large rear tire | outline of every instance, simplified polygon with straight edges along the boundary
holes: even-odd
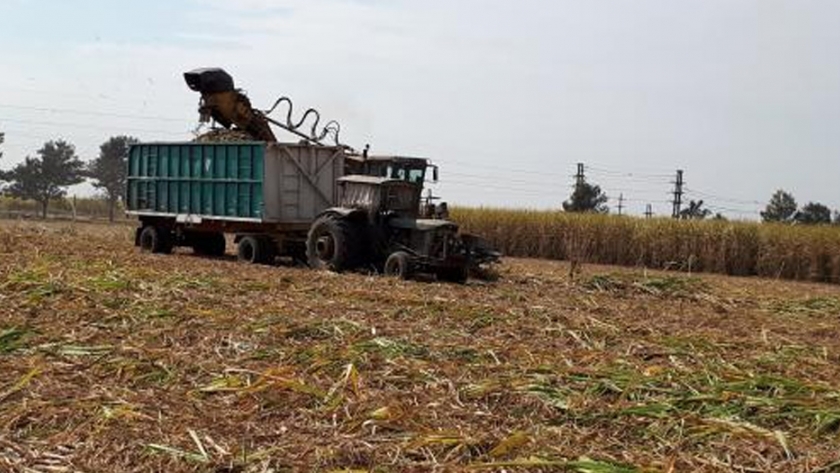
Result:
[[[170,231],[164,228],[147,225],[141,231],[139,237],[139,246],[142,252],[146,253],[167,254],[171,253],[173,248],[172,236]]]
[[[361,230],[358,224],[336,216],[327,215],[318,218],[312,225],[308,234],[306,252],[309,266],[315,269],[327,269],[336,272],[340,272],[353,269],[362,264],[364,260]]]

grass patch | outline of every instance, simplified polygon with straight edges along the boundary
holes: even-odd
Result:
[[[9,354],[24,347],[24,339],[30,334],[27,330],[15,327],[0,329],[0,354]]]
[[[428,348],[422,345],[413,343],[404,339],[393,339],[386,337],[376,337],[354,345],[355,350],[360,353],[375,354],[382,356],[388,359],[404,357],[417,358],[424,359],[430,357],[430,352]]]
[[[350,336],[354,336],[363,330],[358,324],[344,320],[339,320],[335,321],[319,321],[310,323],[293,325],[286,330],[286,337],[295,340],[317,340],[340,339]]]
[[[601,292],[624,293],[644,293],[659,296],[685,298],[690,298],[708,291],[709,287],[704,281],[696,277],[678,276],[660,276],[650,277],[638,274],[625,274],[611,273],[594,275],[583,281],[582,286],[589,290]]]
[[[840,316],[840,298],[830,297],[812,297],[807,299],[778,301],[771,307],[774,311],[780,314],[801,314],[812,315],[835,316]]]

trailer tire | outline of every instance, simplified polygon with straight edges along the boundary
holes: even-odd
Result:
[[[226,245],[226,241],[223,233],[219,232],[215,232],[213,233],[199,233],[192,237],[193,239],[192,248],[196,254],[214,257],[219,257],[225,255]]]
[[[277,255],[277,247],[274,240],[268,236],[261,236],[256,238],[260,241],[259,242],[260,246],[261,258],[260,264],[270,265],[274,265]]]
[[[406,280],[411,278],[413,274],[413,269],[410,256],[409,254],[403,251],[398,251],[393,253],[386,259],[384,267],[384,274],[387,276],[398,277],[401,279]]]
[[[258,236],[245,236],[239,241],[238,245],[237,256],[239,261],[254,264],[269,264],[273,262],[274,257],[274,253],[269,240]]]
[[[319,218],[313,223],[307,236],[306,253],[309,266],[315,269],[326,269],[337,272],[353,269],[358,266],[363,258],[361,243],[361,230],[357,223],[331,215],[326,215]]]
[[[148,225],[141,230],[138,240],[138,245],[142,252],[148,253],[165,254],[171,253],[173,248],[172,237],[171,232],[165,228]]]
[[[436,273],[438,280],[451,283],[464,284],[466,283],[469,275],[469,269],[466,265],[462,267],[450,267],[439,269]]]

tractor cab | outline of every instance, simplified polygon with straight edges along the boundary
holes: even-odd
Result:
[[[352,174],[372,176],[404,181],[423,186],[428,176],[428,170],[432,171],[431,182],[438,182],[438,168],[427,159],[396,156],[363,156],[356,159],[347,159],[348,166],[347,173]]]
[[[398,156],[377,156],[357,155],[350,157],[345,161],[347,166],[346,173],[350,175],[360,175],[376,177],[388,180],[400,181],[412,184],[422,191],[427,182],[437,183],[439,176],[438,167],[425,158],[417,158]],[[433,195],[431,189],[427,189],[427,196],[417,199],[418,207],[418,216],[426,218],[449,219],[448,205],[444,202],[435,203],[439,198]]]
[[[366,175],[350,175],[338,179],[339,189],[339,207],[349,209],[361,210],[368,214],[372,219],[379,215],[386,215],[413,218],[417,217],[421,197],[422,187],[411,181]]]

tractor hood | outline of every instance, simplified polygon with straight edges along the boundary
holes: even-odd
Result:
[[[398,228],[422,231],[431,231],[441,229],[450,229],[455,232],[459,228],[457,224],[451,221],[439,219],[424,219],[402,218],[394,218],[389,220],[389,225],[393,227]]]

